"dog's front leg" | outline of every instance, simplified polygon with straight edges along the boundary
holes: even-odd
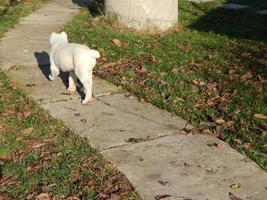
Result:
[[[55,79],[59,74],[60,72],[56,65],[54,63],[53,59],[50,59],[50,64],[51,62],[50,66],[50,70],[51,74],[49,74],[49,78],[51,81]]]

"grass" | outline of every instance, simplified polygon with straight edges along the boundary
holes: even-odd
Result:
[[[0,161],[0,199],[92,199],[125,199],[129,200],[139,199],[133,190],[127,179],[119,172],[111,164],[104,160],[97,150],[90,147],[87,140],[77,136],[60,122],[51,117],[47,112],[43,110],[34,102],[16,89],[16,84],[10,80],[7,76],[0,72]],[[42,3],[48,0],[32,0],[9,7],[0,10],[0,38],[22,17],[27,15],[41,6]]]
[[[112,196],[116,196],[120,199],[138,199],[129,183],[120,172],[102,158],[97,150],[91,148],[86,139],[82,139],[67,128],[60,122],[54,119],[34,102],[26,97],[19,91],[13,88],[17,86],[2,73],[0,73],[0,144],[0,197],[7,195],[15,199],[34,199],[41,195],[51,197],[58,199],[108,199]]]
[[[35,10],[39,8],[42,4],[43,3],[48,1],[50,0],[33,0],[29,1],[26,1],[22,3],[19,3],[13,6],[5,7],[0,7],[0,39],[6,31],[7,31],[14,25],[18,22],[18,20],[25,16],[26,16]]]
[[[267,170],[267,147],[266,120],[267,108],[266,71],[267,59],[266,54],[267,48],[266,44],[267,38],[267,17],[256,15],[255,11],[265,6],[264,1],[252,1],[253,9],[242,11],[230,11],[224,10],[218,7],[226,1],[216,1],[197,4],[182,0],[179,4],[179,27],[175,30],[162,34],[149,35],[132,31],[119,25],[114,21],[101,16],[93,16],[84,8],[76,18],[64,27],[72,42],[84,43],[93,48],[97,48],[101,52],[102,56],[95,71],[96,74],[124,88],[133,93],[141,99],[143,99],[180,116],[194,124],[201,133],[214,135],[228,143],[257,162],[263,169]],[[118,39],[121,44],[116,44],[113,39]]]

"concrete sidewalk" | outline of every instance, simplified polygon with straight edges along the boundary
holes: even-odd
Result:
[[[94,87],[94,93],[96,97],[89,106],[83,106],[80,101],[80,94],[67,94],[66,89],[65,77],[59,78],[52,82],[47,79],[49,68],[48,54],[49,48],[48,38],[52,31],[59,31],[77,12],[79,8],[77,4],[73,4],[71,0],[53,0],[34,13],[22,20],[14,29],[7,33],[0,43],[0,67],[9,74],[27,94],[39,102],[42,107],[49,111],[51,115],[61,120],[78,134],[88,138],[92,146],[100,149],[105,158],[114,163],[121,170],[134,186],[142,198],[148,200],[165,199],[223,200],[229,199],[229,193],[233,193],[238,197],[245,200],[264,200],[267,196],[267,174],[253,162],[233,149],[227,144],[215,138],[201,135],[185,136],[181,131],[186,125],[186,121],[165,111],[159,109],[147,103],[139,102],[135,97],[130,96],[113,85],[103,80],[95,78]],[[239,187],[231,187],[232,183]]]

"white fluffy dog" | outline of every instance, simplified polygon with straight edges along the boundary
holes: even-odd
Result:
[[[68,43],[67,35],[65,32],[57,33],[53,32],[50,37],[51,52],[50,57],[50,64],[51,62],[50,69],[51,73],[49,76],[50,80],[53,80],[59,75],[60,71],[65,72],[70,72],[69,80],[69,84],[68,91],[72,92],[76,91],[77,77],[83,85],[84,89],[85,97],[81,104],[88,104],[92,99],[92,84],[93,86],[92,77],[92,73],[96,63],[96,58],[99,58],[100,56],[99,52],[91,49],[84,45],[73,43]]]

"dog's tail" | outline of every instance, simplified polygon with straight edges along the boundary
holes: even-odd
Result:
[[[96,58],[100,58],[100,53],[98,51],[90,49],[89,52],[90,56]]]

